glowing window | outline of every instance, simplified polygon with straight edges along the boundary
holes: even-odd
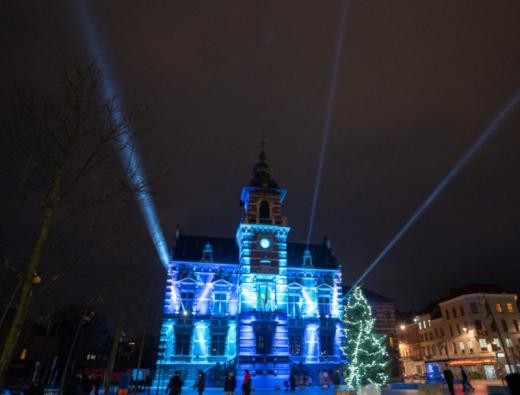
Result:
[[[189,355],[190,353],[191,338],[191,334],[189,333],[176,333],[175,338],[175,354],[178,355]]]
[[[22,350],[20,356],[20,360],[24,360],[26,359],[28,350],[25,348],[23,349]]]
[[[479,341],[479,343],[481,350],[487,350],[487,343],[486,339],[480,338]]]
[[[513,313],[514,311],[513,304],[511,303],[507,303],[507,305],[506,305],[508,313]]]
[[[225,353],[225,342],[226,338],[225,334],[213,334],[211,338],[211,355],[224,355]]]
[[[319,297],[318,298],[318,304],[319,312],[321,316],[326,316],[330,315],[330,298],[327,296],[321,296]]]
[[[502,305],[500,303],[496,303],[496,311],[497,313],[501,313],[503,312]]]
[[[289,295],[288,298],[288,315],[294,318],[300,316],[300,297],[296,295]]]
[[[289,351],[291,355],[301,355],[302,353],[302,336],[296,335],[292,336],[289,336]]]
[[[227,306],[228,302],[227,298],[227,294],[223,293],[216,293],[214,294],[213,307],[213,311],[214,315],[225,315],[227,312]]]

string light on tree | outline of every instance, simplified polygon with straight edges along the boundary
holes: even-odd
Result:
[[[373,384],[381,386],[388,382],[388,375],[387,371],[388,357],[387,351],[385,345],[385,336],[377,334],[373,332],[375,319],[372,317],[371,309],[366,300],[360,287],[355,287],[350,294],[347,303],[344,320],[346,336],[342,350],[348,361],[348,370],[345,382],[348,387],[353,388],[357,388],[364,385]]]

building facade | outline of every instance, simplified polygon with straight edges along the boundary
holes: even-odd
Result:
[[[261,151],[260,160],[254,168],[252,181],[242,189],[241,200],[243,213],[234,238],[222,238],[177,234],[173,255],[168,271],[164,305],[164,315],[160,339],[155,386],[164,387],[174,370],[181,370],[188,382],[194,378],[196,370],[205,370],[210,378],[213,370],[235,370],[240,381],[246,368],[253,374],[253,385],[257,388],[273,388],[287,380],[291,371],[313,383],[329,381],[342,359],[340,348],[343,335],[342,319],[341,268],[328,242],[316,246],[288,242],[290,230],[287,219],[283,215],[283,204],[287,192],[272,179],[270,168],[265,160],[265,154]]]
[[[418,332],[420,349],[425,365],[425,372],[428,379],[439,379],[444,364],[454,367],[463,366],[474,378],[497,379],[510,372],[518,372],[520,368],[520,315],[518,311],[516,294],[496,292],[472,292],[459,295],[438,303],[438,309],[432,312],[419,315],[416,319],[415,325]],[[455,374],[460,373],[455,368]]]

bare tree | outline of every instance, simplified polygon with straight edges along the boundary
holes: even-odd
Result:
[[[54,229],[58,215],[66,200],[89,175],[114,160],[119,150],[128,149],[125,145],[130,140],[125,135],[131,131],[129,118],[122,116],[112,100],[104,100],[100,91],[102,77],[96,66],[75,62],[64,66],[61,83],[54,92],[44,92],[20,90],[15,101],[13,116],[8,125],[9,135],[2,145],[0,175],[13,181],[13,190],[19,194],[18,202],[14,205],[13,214],[27,206],[27,202],[36,200],[38,204],[39,223],[36,240],[32,244],[30,257],[24,262],[20,275],[21,286],[15,315],[10,325],[0,356],[0,388],[2,388],[6,373],[26,317],[33,292],[34,279],[40,271],[45,248],[50,232]],[[123,191],[129,192],[133,187],[113,177],[113,185],[111,189],[98,190],[93,204],[103,204],[110,199],[117,199]],[[82,212],[84,201],[77,206],[74,201],[67,201],[75,215]],[[7,226],[11,213],[0,225]],[[7,266],[9,259],[4,255],[3,260]]]

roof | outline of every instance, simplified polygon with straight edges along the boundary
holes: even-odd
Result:
[[[430,303],[424,308],[420,310],[419,314],[431,314],[432,319],[441,317],[441,312],[439,304],[443,303],[460,296],[477,293],[496,294],[509,294],[511,293],[496,285],[492,284],[467,284],[460,287],[450,289],[447,296],[439,300]]]
[[[393,300],[382,295],[369,290],[365,288],[361,287],[364,295],[367,300],[371,302],[379,302],[394,303],[394,301]],[[352,286],[343,286],[342,291],[343,291],[343,295],[345,295],[350,291],[351,287]]]
[[[211,245],[213,252],[213,261],[217,263],[238,264],[238,248],[234,238],[227,238],[207,236],[202,236],[188,235],[180,233],[176,240],[173,253],[173,259],[177,261],[200,262],[204,246],[208,243]],[[323,244],[312,244],[308,247],[311,253],[314,268],[321,269],[337,269],[339,264],[338,260],[334,254],[326,238]],[[289,267],[301,267],[303,263],[303,255],[306,245],[302,243],[287,243],[287,258]]]

